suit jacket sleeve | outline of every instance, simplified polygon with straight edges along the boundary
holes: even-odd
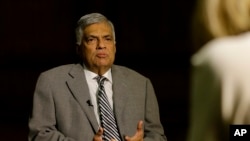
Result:
[[[28,137],[29,141],[75,141],[74,139],[67,137],[58,131],[56,127],[55,106],[53,99],[51,87],[50,78],[49,77],[42,74],[39,76],[34,94],[33,103],[33,109],[31,117],[29,123],[30,132]]]
[[[145,138],[144,136],[144,141],[165,141],[167,140],[165,134],[164,136],[164,131],[160,120],[159,109],[157,100],[152,84],[150,80],[147,80],[146,87],[147,94],[146,101],[145,106],[146,104],[145,110],[146,108],[145,115],[145,127],[144,132]]]

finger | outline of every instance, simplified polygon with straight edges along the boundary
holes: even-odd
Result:
[[[104,129],[100,127],[97,132],[94,136],[93,141],[102,141],[103,130]]]
[[[125,141],[130,141],[131,139],[131,137],[127,136],[125,136]]]
[[[97,131],[96,135],[101,136],[103,135],[103,128],[101,126],[98,130],[98,133]]]
[[[137,127],[137,131],[139,131],[143,130],[143,121],[141,119],[138,123]]]
[[[135,135],[134,134],[134,138],[136,138],[140,140],[142,140],[144,135],[143,126],[143,122],[141,119],[138,123],[137,127],[137,131]]]
[[[136,140],[140,141],[143,140],[143,133],[144,135],[143,126],[143,122],[144,121],[140,120],[137,125],[137,129],[135,134],[133,135],[135,136],[129,137],[130,136],[125,136],[125,141],[129,141]]]

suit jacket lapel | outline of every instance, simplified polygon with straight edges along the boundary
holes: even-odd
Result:
[[[123,127],[124,127],[126,123],[123,123],[122,120],[123,117],[122,116],[124,113],[125,112],[123,108],[125,106],[127,97],[127,86],[126,77],[115,65],[112,67],[112,71],[113,87],[113,97],[114,107],[115,113],[114,111],[117,121],[118,127],[121,133],[123,133]]]
[[[73,67],[69,74],[71,77],[71,79],[67,80],[67,82],[68,86],[72,93],[75,98],[80,105],[84,112],[88,118],[90,123],[92,126],[94,131],[97,132],[97,131],[99,127],[98,123],[95,117],[93,107],[89,106],[87,101],[91,99],[90,97],[89,90],[84,73],[82,66],[79,64],[78,64],[74,67]]]

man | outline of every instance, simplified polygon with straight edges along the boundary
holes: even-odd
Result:
[[[29,123],[29,141],[95,141],[117,140],[128,141],[166,141],[166,137],[162,126],[160,120],[158,105],[152,84],[149,79],[130,69],[122,66],[114,65],[115,55],[116,51],[114,25],[106,17],[98,13],[91,13],[80,18],[76,30],[77,50],[81,58],[82,62],[78,64],[71,64],[57,67],[42,73],[38,79],[34,94],[33,111]],[[112,135],[108,127],[112,125],[105,125],[106,122],[110,122],[112,120],[102,121],[105,119],[102,114],[99,95],[101,93],[106,93],[108,104],[105,105],[113,110],[110,115],[114,114],[114,122],[117,129],[111,129],[117,131],[117,135]],[[105,77],[104,86],[101,86],[101,82],[97,82],[100,77]]]

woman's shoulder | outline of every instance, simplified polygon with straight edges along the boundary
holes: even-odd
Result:
[[[207,62],[219,62],[220,60],[227,61],[231,61],[235,60],[242,59],[245,57],[249,56],[250,50],[250,33],[248,32],[243,34],[232,36],[228,36],[220,38],[215,38],[217,39],[212,40],[207,43],[197,52],[191,57],[191,63],[194,65],[196,65]]]

